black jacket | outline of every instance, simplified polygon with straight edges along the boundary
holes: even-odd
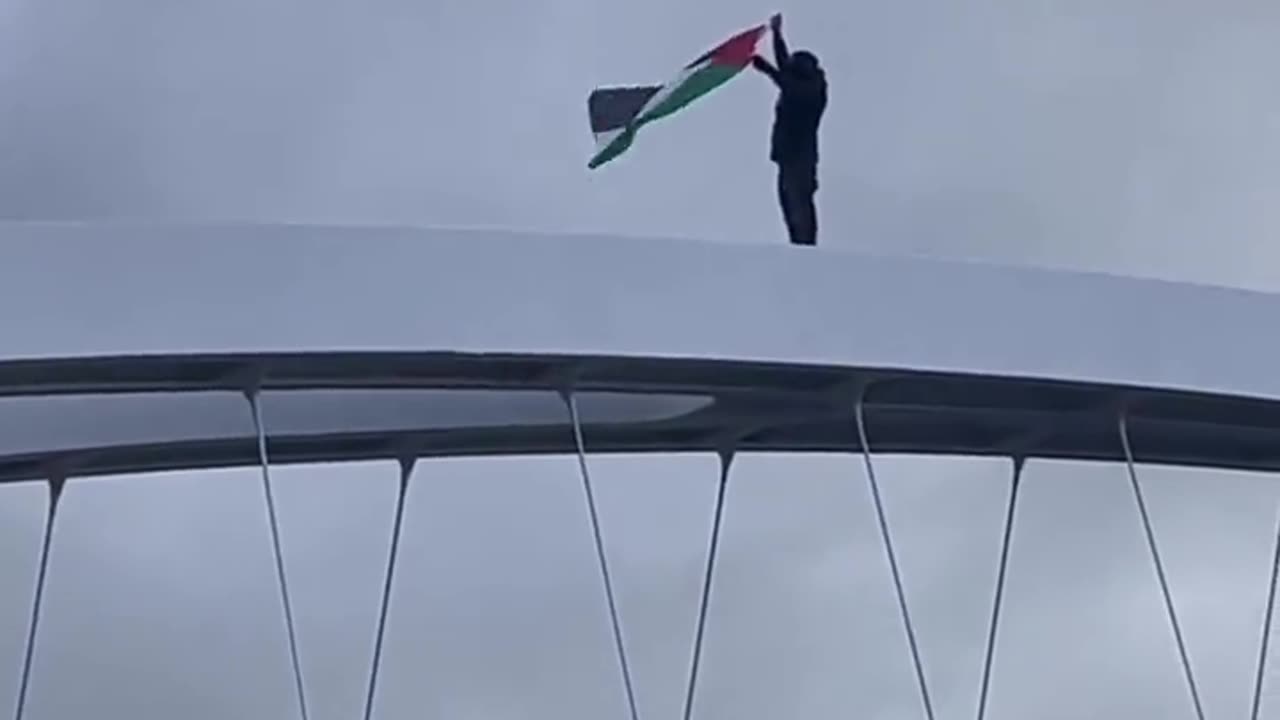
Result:
[[[770,77],[779,88],[771,137],[770,159],[779,164],[804,163],[818,163],[818,129],[827,104],[828,91],[825,74],[811,54],[803,53],[789,54],[781,37],[774,34],[774,51],[777,67],[758,57],[754,61],[755,67]]]

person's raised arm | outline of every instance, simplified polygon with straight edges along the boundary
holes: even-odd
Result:
[[[778,70],[766,60],[758,55],[752,57],[752,66],[758,71],[767,76],[777,84],[781,85]]]
[[[782,17],[781,13],[775,13],[770,19],[770,25],[774,56],[776,65],[780,68],[786,65],[789,58],[789,52],[784,38],[782,34]]]

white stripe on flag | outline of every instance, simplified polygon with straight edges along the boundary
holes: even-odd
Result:
[[[695,73],[707,65],[710,61],[705,61],[695,66],[682,70],[676,79],[666,84],[648,100],[636,116],[638,122],[645,115],[652,112],[663,103],[682,85]]]

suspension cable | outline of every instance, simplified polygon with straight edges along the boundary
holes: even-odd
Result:
[[[24,716],[32,672],[37,633],[41,615],[43,596],[45,588],[55,521],[65,481],[62,477],[51,477],[48,481],[49,495],[48,508],[37,575],[32,608],[29,625],[27,642],[24,654],[22,673],[19,686],[15,716],[16,720],[22,720]]]
[[[631,673],[626,651],[611,577],[608,565],[597,507],[585,454],[585,448],[580,419],[575,396],[571,392],[565,394],[573,427],[577,458],[592,530],[595,548],[605,591],[610,619],[629,712],[630,720],[639,720],[639,716]]]
[[[1195,681],[1185,642],[1178,619],[1152,525],[1135,468],[1128,432],[1127,415],[1122,413],[1119,420],[1119,429],[1126,460],[1126,465],[1133,494],[1141,519],[1148,547],[1155,567],[1167,614],[1175,639],[1183,671],[1196,716],[1200,720],[1205,718],[1197,685]]]
[[[1006,580],[1016,510],[1024,464],[1023,459],[1019,457],[1014,460],[1012,478],[1008,500],[1001,547],[997,570],[996,584],[988,633],[981,679],[977,712],[977,720],[984,720],[988,703],[990,683],[993,670],[993,663]]]
[[[278,583],[282,600],[292,666],[301,720],[309,720],[293,615],[283,556],[277,513],[270,475],[268,455],[259,394],[255,391],[247,394],[252,411],[256,433],[264,494],[267,508]]]
[[[364,713],[364,720],[371,720],[374,706],[389,609],[389,605],[397,563],[403,518],[409,481],[414,467],[414,459],[406,459],[401,462],[397,497],[387,565],[380,604],[379,616],[375,636],[375,645],[371,663]]]
[[[1269,578],[1267,600],[1262,625],[1251,710],[1251,720],[1258,720],[1260,716],[1270,637],[1276,601],[1278,575],[1280,575],[1280,520],[1277,520]]]
[[[934,711],[914,628],[906,600],[904,587],[895,552],[873,464],[871,460],[863,409],[863,398],[860,396],[855,405],[855,417],[866,473],[883,544],[889,564],[898,604],[910,651],[926,720],[934,720]]]
[[[700,601],[684,708],[683,720],[691,720],[693,712],[696,688],[701,660],[705,629],[708,614],[715,569],[718,554],[724,509],[730,468],[733,456],[730,452],[721,456],[721,465],[716,502],[714,509],[710,541]]]

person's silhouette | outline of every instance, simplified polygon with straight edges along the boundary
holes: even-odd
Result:
[[[817,189],[818,129],[827,104],[827,84],[824,71],[813,53],[805,50],[789,52],[782,34],[782,14],[776,14],[769,20],[776,66],[758,56],[753,57],[753,66],[774,81],[779,91],[771,137],[770,159],[778,166],[777,185],[779,201],[792,245],[816,245],[817,221],[815,198]]]

